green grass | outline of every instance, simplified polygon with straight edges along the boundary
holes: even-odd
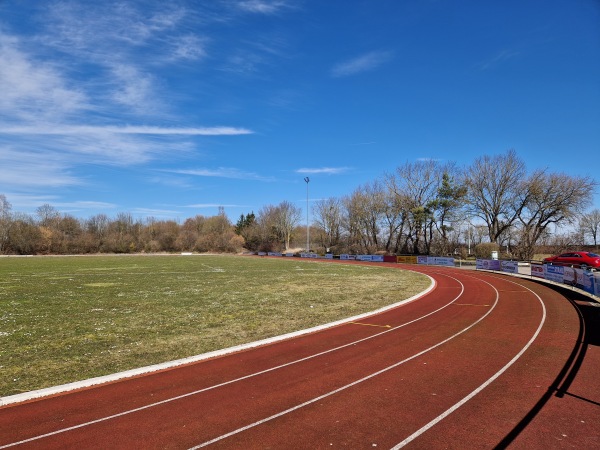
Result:
[[[144,256],[19,257],[0,258],[0,397],[185,357],[278,335],[366,312],[409,297],[429,286],[427,277],[410,272],[380,267],[321,263],[312,261],[226,256]]]

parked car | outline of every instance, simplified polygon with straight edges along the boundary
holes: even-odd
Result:
[[[544,264],[549,264],[565,266],[571,266],[583,268],[600,268],[600,255],[589,252],[567,252],[559,255],[546,258],[543,261]]]

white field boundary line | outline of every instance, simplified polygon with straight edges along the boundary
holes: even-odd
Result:
[[[402,328],[432,315],[455,303],[464,294],[464,285],[457,279],[446,274],[439,273],[453,279],[458,282],[461,287],[460,291],[454,299],[445,305],[429,313],[418,318],[400,325],[361,339],[315,354],[277,366],[218,384],[174,397],[119,413],[58,430],[0,446],[0,450],[49,437],[71,431],[105,421],[148,409],[188,397],[251,378],[286,367],[352,346]],[[413,297],[411,301],[418,299],[422,294]],[[429,277],[432,281],[434,285],[436,281]],[[387,307],[382,310],[388,310],[391,307]],[[431,285],[426,292],[432,289]],[[345,323],[348,319],[340,322]],[[406,303],[406,300],[400,303]]]
[[[542,308],[542,317],[537,329],[531,338],[523,348],[503,367],[485,382],[472,392],[447,410],[392,448],[392,450],[397,450],[405,446],[423,434],[431,428],[457,410],[483,390],[498,378],[507,370],[526,352],[536,339],[541,331],[546,319],[546,307],[539,295],[530,289],[515,282],[511,281],[510,282],[527,290],[534,294],[540,303]]]
[[[196,450],[207,446],[242,432],[260,425],[300,409],[355,386],[396,368],[405,363],[421,356],[459,336],[478,324],[490,314],[498,304],[499,294],[498,290],[488,282],[480,280],[491,286],[496,293],[496,298],[493,304],[486,313],[470,325],[460,331],[430,347],[407,358],[387,367],[339,388],[317,397],[288,409],[273,415],[210,440],[190,448],[189,450]]]
[[[428,275],[424,274],[430,279],[431,283],[427,289],[411,297],[376,310],[314,327],[285,334],[261,340],[180,359],[107,375],[51,387],[8,396],[0,397],[0,407],[6,405],[44,397],[111,382],[159,371],[197,362],[261,346],[316,332],[375,315],[412,302],[430,293],[436,287],[436,282]]]

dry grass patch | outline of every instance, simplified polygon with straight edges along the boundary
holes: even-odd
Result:
[[[429,287],[429,279],[422,275],[397,269],[297,260],[223,256],[178,256],[105,256],[4,258],[0,260],[0,366],[0,396],[8,395],[180,358],[261,339],[329,322],[372,310],[407,298]]]

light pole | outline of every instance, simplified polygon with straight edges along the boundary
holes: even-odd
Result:
[[[310,181],[309,177],[305,177],[304,180],[306,182],[307,190],[307,194],[306,215],[307,229],[307,233],[306,252],[309,253],[310,251],[310,241],[309,220],[309,181]]]

